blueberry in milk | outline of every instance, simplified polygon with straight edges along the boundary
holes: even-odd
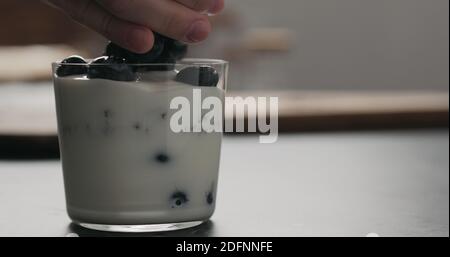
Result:
[[[170,161],[170,157],[165,153],[161,153],[163,152],[156,154],[154,159],[159,163],[166,163]]]
[[[171,207],[174,208],[181,207],[187,203],[189,201],[187,197],[186,193],[179,191],[177,191],[172,194],[170,199],[171,201]]]
[[[103,109],[103,114],[104,118],[110,118],[112,115],[112,111],[108,109],[104,110]]]
[[[209,191],[206,196],[206,201],[208,205],[212,205],[214,201],[214,195],[212,191]]]
[[[133,128],[137,131],[141,130],[141,123],[137,122],[136,121],[133,125]]]
[[[132,81],[136,80],[136,76],[130,66],[125,63],[125,59],[118,57],[110,56],[112,57],[103,56],[93,60],[90,64],[88,70],[88,78],[93,79],[98,78],[114,80],[119,81]]]
[[[76,55],[74,55],[65,59],[60,63],[64,64],[59,67],[58,67],[56,72],[57,76],[62,77],[73,75],[79,75],[86,74],[87,72],[87,68],[84,64],[88,63],[81,57]],[[72,65],[63,65],[65,64],[74,64]],[[77,64],[82,64],[80,65]]]
[[[198,67],[196,66],[192,66],[181,70],[176,77],[176,81],[177,81],[195,86],[204,87],[214,87],[218,84],[219,80],[219,76],[217,71],[213,67],[203,66]]]

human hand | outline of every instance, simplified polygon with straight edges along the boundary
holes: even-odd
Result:
[[[154,39],[153,32],[157,32],[171,38],[187,43],[195,43],[205,40],[211,31],[211,25],[205,13],[215,14],[219,13],[224,7],[224,0],[47,0],[47,2],[63,11],[78,22],[98,32],[110,40],[131,51],[138,53],[144,53],[148,51],[153,47]]]

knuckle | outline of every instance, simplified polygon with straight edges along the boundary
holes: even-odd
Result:
[[[111,24],[114,16],[106,14],[101,18],[100,29],[102,31],[99,31],[107,37],[109,37],[111,34]]]
[[[87,11],[92,7],[92,1],[80,1],[79,4],[75,4],[74,1],[70,1],[66,2],[68,6],[67,11],[69,16],[78,21],[81,23],[85,23],[86,15]]]
[[[167,15],[163,23],[163,28],[162,28],[165,32],[169,32],[173,30],[173,28],[178,26],[177,17],[176,15]]]
[[[103,1],[104,5],[106,5],[109,10],[114,13],[119,15],[125,13],[133,0],[106,0],[108,1]]]

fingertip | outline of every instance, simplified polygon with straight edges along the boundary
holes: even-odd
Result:
[[[135,26],[132,28],[130,28],[126,38],[126,43],[125,47],[129,50],[136,53],[145,53],[151,50],[154,44],[154,36],[152,32],[152,31],[147,28],[139,26]]]
[[[189,28],[184,40],[185,41],[189,43],[196,43],[202,41],[204,41],[208,36],[212,29],[211,26],[210,22],[206,19],[201,19],[194,22],[193,22]]]
[[[211,14],[217,14],[223,10],[225,6],[224,0],[214,0],[214,2],[210,8],[209,7],[208,13]]]

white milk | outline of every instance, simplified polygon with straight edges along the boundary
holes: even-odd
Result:
[[[160,81],[122,82],[99,79],[90,80],[80,77],[55,78],[55,90],[67,205],[69,215],[75,222],[116,225],[128,225],[170,223],[206,220],[214,213],[221,140],[221,133],[172,133],[169,126],[171,114],[177,111],[168,109],[171,99],[177,96],[183,96],[191,100],[193,89],[200,88],[172,81],[164,82],[168,75],[163,75]],[[224,94],[222,89],[215,88],[202,88],[202,97],[217,96],[223,100]]]

